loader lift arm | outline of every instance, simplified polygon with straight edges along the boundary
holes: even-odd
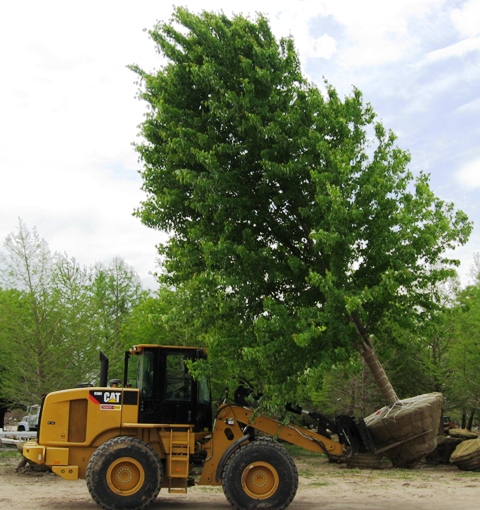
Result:
[[[208,453],[200,481],[200,485],[220,485],[223,471],[229,456],[244,443],[254,441],[259,433],[281,440],[319,454],[325,454],[330,459],[340,459],[349,454],[348,448],[333,440],[308,429],[291,424],[283,424],[276,420],[262,415],[256,416],[254,410],[233,404],[225,404],[220,407],[216,417],[211,440],[204,446]]]

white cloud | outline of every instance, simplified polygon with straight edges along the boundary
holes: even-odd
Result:
[[[400,2],[386,2],[382,0],[368,0],[361,2],[354,2],[350,0],[330,0],[326,2],[328,14],[332,15],[344,28],[350,40],[339,49],[341,62],[345,68],[356,67],[374,66],[398,61],[418,43],[418,36],[409,30],[409,25],[413,19],[420,19],[431,14],[432,8],[440,8],[447,0],[404,0]]]
[[[471,0],[463,3],[460,8],[454,9],[452,12],[452,19],[459,32],[465,37],[474,37],[480,35],[480,0]]]
[[[457,108],[456,113],[467,114],[476,114],[480,113],[480,98],[477,98]],[[480,124],[478,127],[479,131],[480,129]]]
[[[335,39],[328,35],[324,35],[316,39],[312,39],[312,43],[310,51],[308,54],[309,57],[315,58],[319,57],[329,59],[335,54],[337,50],[336,43]]]
[[[457,177],[459,181],[463,186],[471,189],[475,189],[480,188],[480,157],[464,166],[458,173]]]
[[[446,59],[452,58],[463,57],[469,53],[480,50],[480,37],[472,37],[453,44],[441,49],[430,52],[427,56],[427,61],[434,62]]]

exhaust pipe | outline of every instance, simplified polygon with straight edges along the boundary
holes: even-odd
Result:
[[[101,351],[100,352],[100,361],[101,365],[100,372],[100,379],[99,386],[102,387],[107,387],[108,385],[108,369],[109,361],[106,355]]]

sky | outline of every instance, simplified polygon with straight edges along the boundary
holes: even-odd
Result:
[[[18,0],[0,4],[0,52],[3,77],[0,81],[0,245],[9,234],[17,232],[20,220],[46,240],[51,249],[75,258],[81,264],[107,263],[118,256],[137,271],[146,287],[156,288],[153,273],[158,270],[156,245],[165,239],[165,233],[148,229],[133,214],[144,198],[139,163],[133,144],[137,142],[146,104],[139,100],[135,74],[126,67],[135,63],[148,72],[161,68],[163,62],[147,32],[159,21],[169,21],[175,2],[132,0]],[[350,94],[355,86],[373,107],[382,123],[398,135],[398,145],[412,154],[410,169],[416,174],[421,171],[428,173],[434,194],[464,211],[475,224],[469,243],[452,254],[461,260],[460,275],[463,284],[469,283],[474,256],[480,252],[480,0],[244,0],[240,3],[212,0],[184,0],[179,4],[196,13],[204,10],[255,17],[257,12],[266,15],[277,38],[292,35],[306,76],[321,87],[326,79],[343,96]]]

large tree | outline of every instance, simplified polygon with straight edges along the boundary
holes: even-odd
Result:
[[[147,196],[137,214],[147,226],[170,232],[169,240],[159,246],[166,270],[161,280],[176,288],[189,288],[199,319],[205,323],[205,339],[214,358],[231,361],[232,370],[249,372],[262,379],[267,394],[291,393],[299,377],[314,373],[328,362],[346,359],[354,346],[359,347],[378,378],[387,403],[398,398],[381,371],[372,349],[372,335],[381,331],[382,320],[395,320],[406,326],[418,323],[418,315],[433,305],[428,290],[455,272],[456,261],[443,255],[466,241],[472,228],[465,214],[433,195],[427,174],[412,175],[408,168],[409,154],[397,147],[394,134],[383,127],[359,90],[342,100],[330,84],[321,89],[304,78],[292,38],[275,39],[266,17],[249,18],[204,12],[198,15],[177,7],[170,22],[159,23],[149,32],[167,63],[153,74],[132,65],[141,79],[140,97],[150,106],[141,128],[144,142],[136,146],[144,164],[142,175]]]

